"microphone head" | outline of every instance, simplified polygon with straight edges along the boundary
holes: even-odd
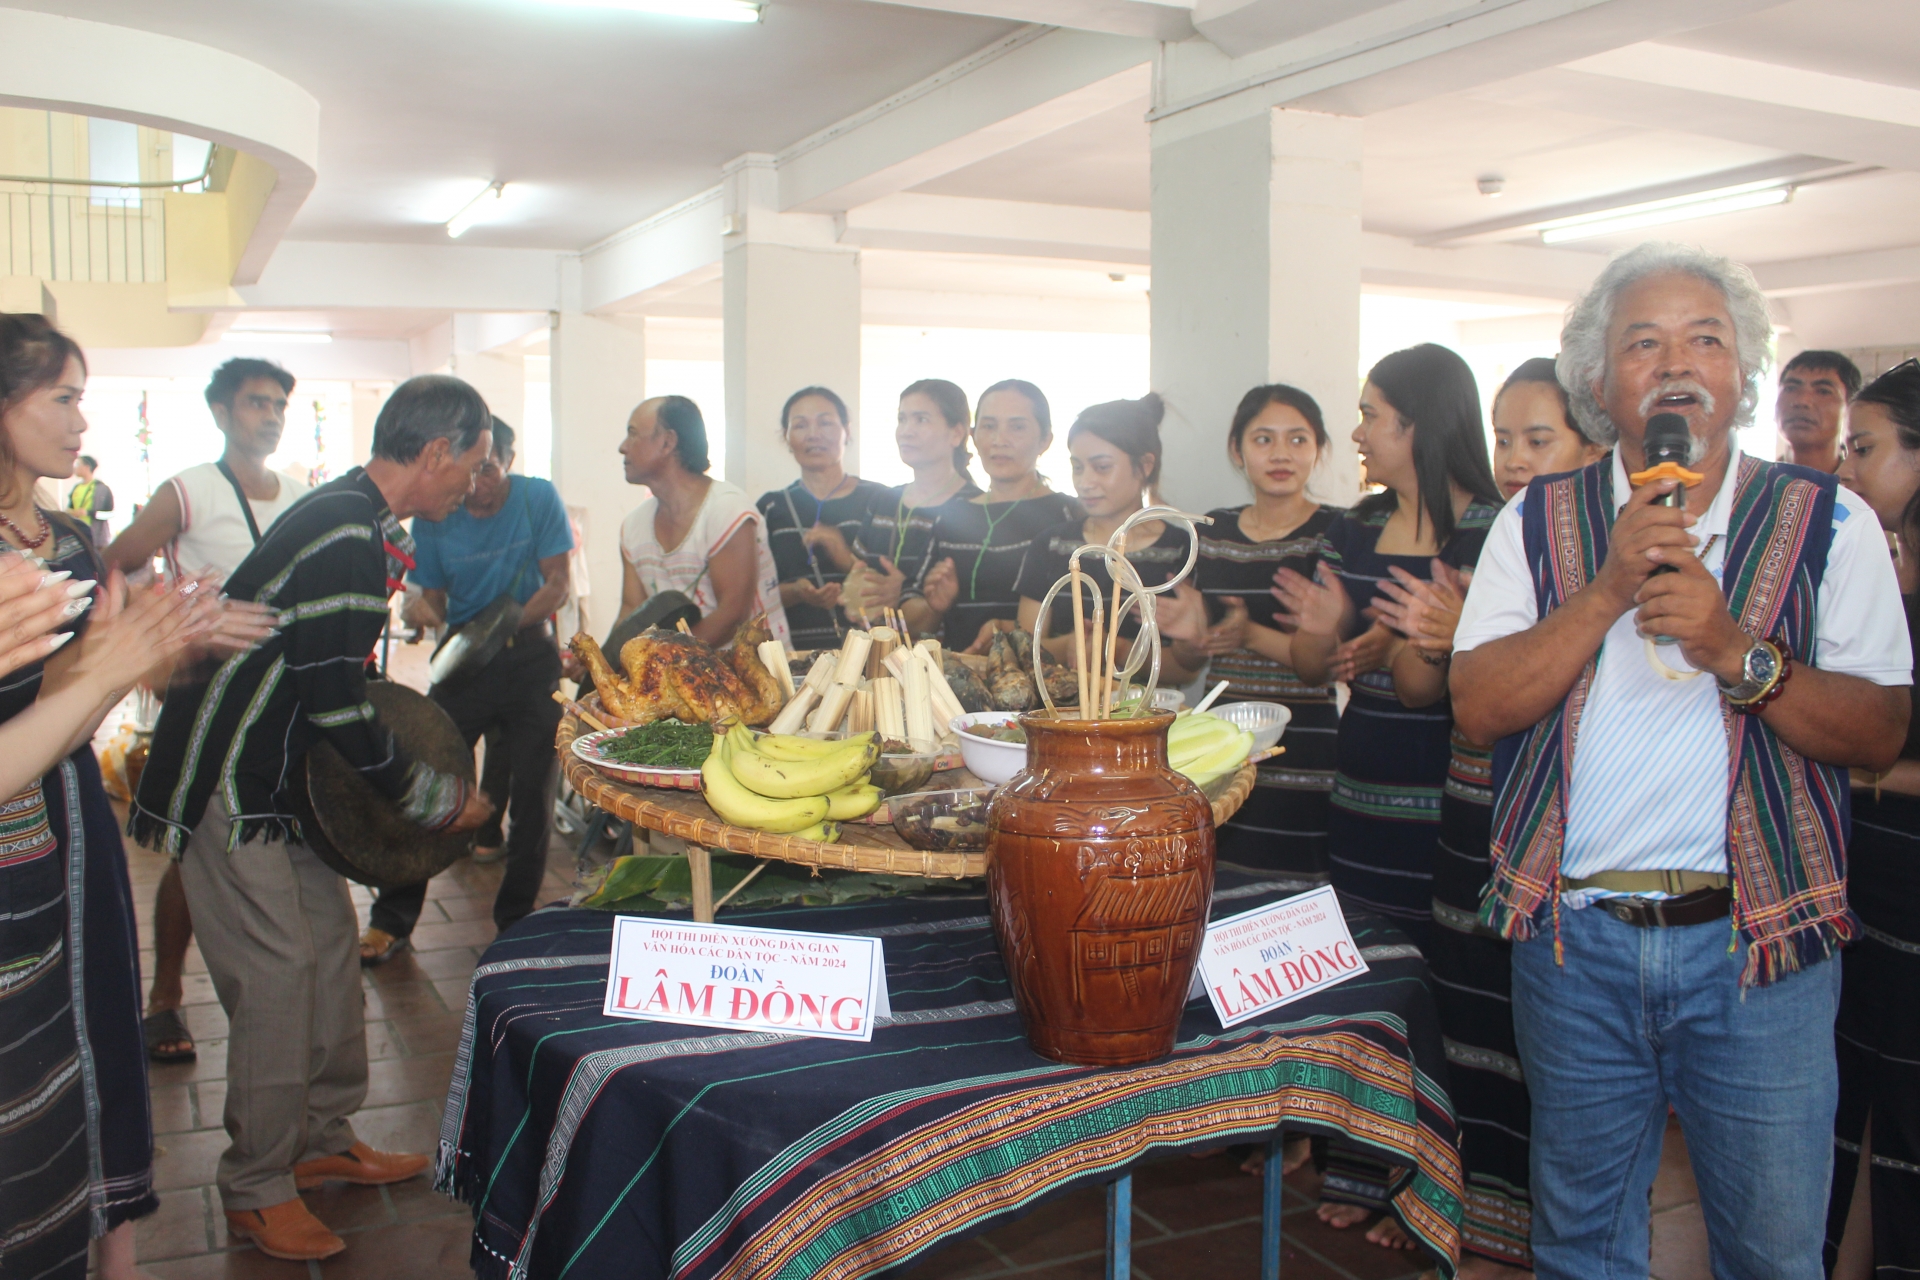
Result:
[[[1693,441],[1686,419],[1680,414],[1664,412],[1653,415],[1648,419],[1643,443],[1647,464],[1650,468],[1668,460],[1683,466],[1689,461]]]

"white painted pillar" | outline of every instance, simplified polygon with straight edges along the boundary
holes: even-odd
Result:
[[[554,313],[550,334],[552,438],[551,477],[566,505],[584,511],[583,530],[590,592],[587,607],[591,633],[603,639],[617,616],[622,579],[617,537],[622,519],[645,495],[645,489],[627,485],[618,451],[632,409],[645,398],[645,339],[642,324],[565,311]]]
[[[778,212],[778,178],[771,155],[748,154],[724,168],[725,213],[723,247],[726,476],[753,497],[791,482],[798,470],[781,442],[780,410],[790,393],[810,384],[830,387],[849,404],[848,469],[857,469],[861,299],[858,250],[838,244],[833,216]]]
[[[1357,416],[1361,245],[1361,119],[1253,105],[1236,112],[1230,100],[1155,121],[1152,126],[1152,385],[1168,399],[1166,495],[1185,509],[1200,510],[1247,501],[1247,486],[1228,461],[1224,447],[1234,408],[1248,389],[1264,383],[1287,382],[1308,391],[1322,407],[1333,448],[1314,478],[1313,493],[1345,506],[1357,493],[1357,459],[1350,435]]]

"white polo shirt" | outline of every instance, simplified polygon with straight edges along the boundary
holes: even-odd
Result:
[[[1708,673],[1680,682],[1663,677],[1649,662],[1631,607],[1614,622],[1602,643],[1597,670],[1579,726],[1570,775],[1562,874],[1575,879],[1615,870],[1687,870],[1726,873],[1727,784],[1730,744],[1722,722],[1717,681]],[[1818,595],[1815,652],[1795,657],[1820,669],[1891,686],[1912,684],[1911,649],[1896,575],[1875,515],[1863,500],[1842,486],[1833,507],[1834,533]],[[1521,532],[1525,491],[1504,507],[1486,541],[1456,632],[1455,651],[1464,652],[1536,625],[1539,610]],[[1733,469],[1692,531],[1706,550],[1702,563],[1721,579],[1734,486]],[[1617,449],[1612,458],[1616,516],[1633,492]],[[1675,645],[1660,647],[1661,660],[1676,671],[1692,670]],[[1565,904],[1583,907],[1595,894],[1568,893]]]

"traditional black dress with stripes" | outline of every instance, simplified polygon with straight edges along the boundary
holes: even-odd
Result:
[[[1382,668],[1351,681],[1349,702],[1341,719],[1329,825],[1329,861],[1334,887],[1399,925],[1423,950],[1431,934],[1432,874],[1440,822],[1441,794],[1450,761],[1451,709],[1447,700],[1416,710],[1400,703],[1390,672]],[[1333,524],[1327,534],[1326,562],[1339,576],[1356,610],[1368,609],[1393,566],[1423,580],[1431,579],[1431,556],[1381,555],[1374,548],[1394,509],[1392,494],[1362,503]],[[1473,566],[1499,508],[1478,500],[1468,506],[1438,558],[1455,568]]]
[[[1491,754],[1455,733],[1441,801],[1438,849],[1433,868],[1432,929],[1426,949],[1449,1067],[1450,1092],[1460,1128],[1465,1182],[1463,1250],[1516,1267],[1531,1269],[1529,1165],[1530,1101],[1517,1054],[1511,1005],[1511,944],[1477,921],[1478,907],[1490,872]]]
[[[858,545],[874,508],[890,503],[889,490],[875,482],[855,479],[846,490],[822,502],[799,479],[783,489],[768,491],[755,504],[764,522],[779,581],[783,584],[801,580],[818,581],[821,585],[843,583],[847,574],[822,552],[807,546],[803,531],[820,524],[837,528],[851,552]],[[784,607],[794,650],[838,648],[845,637],[841,611],[797,601]]]
[[[0,806],[0,1276],[29,1280],[85,1277],[89,1240],[159,1207],[152,1185],[152,1133],[141,1026],[136,934],[124,849],[91,746],[83,745],[41,779]],[[52,515],[53,544],[44,549],[51,569],[72,571],[75,580],[104,577],[90,535],[73,522]],[[28,709],[39,693],[43,670],[38,663],[0,678],[0,721]],[[88,614],[66,628],[80,631]]]
[[[1291,667],[1245,648],[1213,658],[1207,681],[1230,680],[1221,702],[1263,701],[1284,704],[1293,713],[1283,738],[1285,753],[1258,766],[1256,786],[1233,818],[1217,834],[1220,860],[1251,868],[1324,877],[1328,871],[1326,840],[1339,717],[1332,685],[1306,685]],[[1202,526],[1200,557],[1194,573],[1200,590],[1208,598],[1210,619],[1217,619],[1222,597],[1242,598],[1251,623],[1278,630],[1278,603],[1271,593],[1275,573],[1283,566],[1311,578],[1319,561],[1326,532],[1343,510],[1324,506],[1283,537],[1255,543],[1240,529],[1239,516],[1245,507],[1212,510],[1213,525]]]
[[[1071,554],[1088,541],[1083,534],[1084,520],[1074,518],[1039,535],[1029,548],[1015,589],[1018,598],[1040,601],[1060,578],[1069,574]],[[1168,523],[1153,543],[1127,553],[1144,586],[1155,587],[1163,584],[1184,568],[1192,545],[1185,529]],[[1113,600],[1112,579],[1104,557],[1089,554],[1081,557],[1081,569],[1109,611]],[[1064,588],[1054,601],[1046,632],[1049,639],[1072,635],[1072,595]],[[1139,632],[1138,613],[1129,609],[1121,622],[1120,635],[1130,642]],[[1083,613],[1091,630],[1090,593],[1083,587]]]
[[[1920,1274],[1920,798],[1856,787],[1852,793],[1852,837],[1847,859],[1848,899],[1862,926],[1860,936],[1843,951],[1843,989],[1835,1028],[1840,1090],[1835,1123],[1835,1155],[1826,1246],[1826,1265],[1831,1270],[1853,1198],[1862,1141],[1871,1123],[1869,1182],[1875,1276],[1890,1279]],[[1916,696],[1902,760],[1920,759],[1920,696]],[[1920,630],[1920,594],[1904,596],[1910,639]]]
[[[1331,883],[1345,895],[1393,921],[1429,956],[1433,932],[1434,871],[1441,827],[1443,790],[1452,758],[1452,716],[1448,700],[1417,710],[1400,703],[1389,670],[1364,673],[1350,683],[1350,698],[1340,722],[1328,841]],[[1395,566],[1422,580],[1431,580],[1431,556],[1380,555],[1376,542],[1394,510],[1395,497],[1390,492],[1362,502],[1330,526],[1324,558],[1339,577],[1356,610],[1368,608]],[[1339,1143],[1332,1144],[1326,1162],[1321,1199],[1381,1209],[1386,1205],[1387,1168]],[[1476,500],[1466,508],[1438,558],[1455,568],[1475,565],[1499,507]]]
[[[952,558],[960,591],[945,616],[940,640],[945,648],[961,652],[973,644],[986,621],[1017,618],[1019,596],[1016,588],[1029,545],[1053,526],[1085,517],[1076,498],[1052,492],[1011,502],[952,501],[940,507],[926,556],[928,569],[943,559]],[[909,589],[908,595],[921,594],[917,587]]]
[[[908,485],[893,486],[873,502],[867,523],[861,534],[858,551],[876,571],[885,572],[881,559],[891,562],[904,578],[904,590],[917,589],[929,567],[928,556],[938,518],[948,505],[967,501],[982,492],[968,475],[959,490],[943,502],[915,507],[907,505],[905,496]]]

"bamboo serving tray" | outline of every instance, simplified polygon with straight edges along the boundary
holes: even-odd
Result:
[[[911,848],[890,826],[843,823],[840,842],[828,844],[731,825],[719,820],[698,792],[632,786],[611,780],[572,751],[573,740],[592,731],[569,711],[563,715],[556,738],[564,776],[584,799],[616,817],[686,842],[694,869],[694,918],[709,921],[720,903],[712,902],[709,853],[719,850],[805,866],[884,874],[955,879],[986,874],[988,856],[985,851],[924,851]],[[1216,826],[1232,816],[1250,793],[1256,778],[1256,768],[1249,760],[1211,806]],[[926,789],[965,785],[965,779],[943,780],[938,774]]]

